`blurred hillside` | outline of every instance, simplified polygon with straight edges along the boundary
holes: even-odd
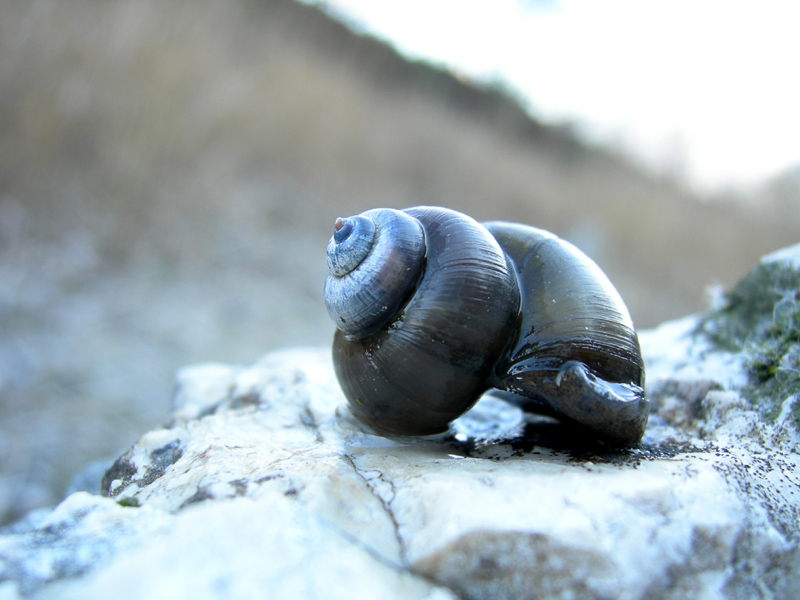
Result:
[[[483,219],[510,219],[545,227],[576,243],[597,260],[618,287],[640,328],[701,309],[707,284],[731,285],[765,253],[798,240],[798,227],[763,203],[752,209],[729,202],[700,202],[669,183],[644,175],[609,152],[583,145],[565,129],[536,124],[502,92],[476,88],[428,65],[407,63],[383,43],[354,34],[316,9],[287,0],[147,0],[107,2],[84,0],[0,1],[0,501],[0,522],[57,499],[75,470],[88,461],[118,451],[166,417],[173,372],[182,365],[198,361],[251,362],[265,351],[292,344],[328,344],[333,331],[321,301],[325,248],[334,218],[378,206],[445,205]]]

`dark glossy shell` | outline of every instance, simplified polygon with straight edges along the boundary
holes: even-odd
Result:
[[[397,212],[380,209],[363,214],[376,222],[374,247],[382,251],[364,253],[365,241],[349,240],[357,249],[354,269],[345,275],[348,258],[335,258],[326,286],[326,303],[339,329],[334,337],[333,358],[337,376],[354,414],[380,434],[425,435],[442,432],[493,386],[505,399],[526,409],[571,421],[614,444],[639,443],[647,422],[649,404],[643,393],[644,369],[636,333],[625,305],[611,283],[594,262],[570,244],[545,231],[521,225],[497,222],[481,225],[465,215],[444,208],[420,207]],[[380,325],[371,324],[363,331],[341,326],[343,313],[382,313]],[[379,235],[410,231],[406,217],[418,224],[419,243],[408,243],[404,232],[395,244]],[[354,310],[350,302],[365,303]],[[370,225],[361,228],[369,238]],[[389,295],[397,287],[397,296],[390,300]],[[340,242],[352,233],[339,234]],[[387,224],[402,222],[402,228]],[[412,275],[410,264],[418,264]]]
[[[353,412],[360,420],[380,433],[399,435],[427,435],[445,431],[450,422],[468,410],[488,388],[497,362],[507,347],[509,336],[515,330],[520,301],[515,275],[495,239],[479,224],[465,215],[446,209],[422,207],[403,211],[420,221],[425,237],[424,272],[415,291],[392,319],[379,330],[359,339],[349,338],[340,330],[335,335],[333,353],[335,370]]]
[[[612,284],[596,264],[573,245],[543,230],[516,224],[496,222],[484,224],[514,263],[519,279],[522,298],[520,329],[513,348],[508,355],[497,367],[497,381],[492,385],[517,397],[506,397],[529,410],[565,417],[589,427],[611,441],[624,444],[635,443],[641,439],[647,422],[649,404],[643,393],[644,367],[637,336],[625,304]]]

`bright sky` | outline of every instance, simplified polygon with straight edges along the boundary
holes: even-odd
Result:
[[[638,156],[659,171],[678,171],[692,184],[704,190],[754,182],[800,162],[800,2],[771,0],[745,2],[734,0],[397,0],[328,0],[327,4],[374,34],[388,39],[403,53],[447,66],[456,73],[481,80],[504,80],[528,102],[532,114],[549,121],[573,121],[590,139],[610,143]]]

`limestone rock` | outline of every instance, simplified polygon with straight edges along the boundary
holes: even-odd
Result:
[[[445,435],[429,439],[388,439],[372,435],[350,416],[334,376],[327,349],[288,350],[268,355],[252,366],[198,365],[180,370],[171,423],[145,435],[104,474],[101,496],[75,492],[52,512],[37,513],[0,534],[0,598],[142,598],[484,598],[719,599],[800,597],[800,470],[799,466],[800,245],[767,258],[714,311],[667,324],[641,335],[654,411],[642,445],[612,450],[548,419],[530,417],[488,395]]]

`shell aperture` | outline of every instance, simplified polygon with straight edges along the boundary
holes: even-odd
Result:
[[[612,284],[598,266],[575,246],[546,231],[519,224],[492,222],[484,224],[514,263],[522,289],[520,333],[505,362],[497,367],[498,380],[492,383],[494,387],[515,394],[504,398],[530,411],[554,414],[589,427],[607,440],[621,445],[639,442],[645,430],[650,403],[644,395],[644,368],[637,335],[625,304]]]

